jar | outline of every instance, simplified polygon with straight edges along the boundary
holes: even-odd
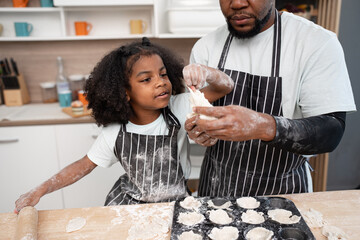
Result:
[[[57,96],[56,83],[54,82],[43,82],[45,83],[40,83],[41,90],[43,103],[52,103],[57,101]]]
[[[72,99],[73,101],[78,100],[77,95],[78,97],[78,92],[83,89],[85,81],[84,75],[78,74],[74,75],[67,76],[70,82],[70,89],[72,92]]]

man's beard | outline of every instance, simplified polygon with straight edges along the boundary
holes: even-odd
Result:
[[[270,8],[267,14],[263,19],[259,20],[259,19],[255,17],[255,26],[250,30],[246,32],[240,32],[234,29],[230,22],[230,17],[227,18],[227,23],[229,32],[235,37],[241,39],[250,38],[256,35],[261,31],[264,26],[268,21],[271,15],[272,9],[273,8]]]

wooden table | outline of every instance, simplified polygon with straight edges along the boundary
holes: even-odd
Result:
[[[133,227],[144,224],[144,218],[148,221],[157,217],[160,217],[165,220],[171,225],[172,215],[173,203],[159,203],[157,204],[134,205],[124,206],[83,208],[75,209],[47,210],[42,210],[38,211],[39,218],[38,235],[38,240],[53,239],[59,240],[72,239],[126,239],[128,235],[128,230]],[[324,219],[328,224],[338,227],[344,231],[348,236],[350,240],[356,240],[360,239],[360,190],[350,190],[346,191],[340,191],[322,192],[302,194],[280,195],[292,200],[301,211],[306,211],[312,208],[322,213]],[[12,213],[2,213],[0,216],[0,240],[11,240],[15,232],[16,220],[16,214]],[[74,217],[84,217],[87,221],[85,227],[78,231],[71,233],[65,233],[66,224]],[[317,240],[327,239],[321,233],[321,229],[311,229]],[[170,232],[160,235],[154,239],[170,239]]]

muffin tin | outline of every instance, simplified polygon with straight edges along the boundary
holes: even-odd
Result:
[[[267,215],[268,210],[275,209],[284,209],[292,212],[294,215],[301,216],[299,211],[291,200],[280,197],[253,197],[260,202],[260,206],[253,210],[264,213],[265,222],[260,224],[249,224],[241,221],[241,215],[248,210],[240,207],[237,205],[235,197],[218,198],[204,197],[194,199],[200,201],[201,205],[197,212],[201,213],[205,218],[204,222],[191,226],[184,225],[178,222],[178,217],[180,213],[192,212],[194,210],[189,210],[181,207],[180,202],[184,200],[182,199],[175,202],[171,236],[171,240],[178,240],[178,237],[184,232],[191,231],[201,235],[203,239],[210,239],[209,234],[214,227],[219,228],[226,226],[232,226],[237,228],[239,232],[239,236],[238,239],[245,239],[247,232],[256,227],[263,227],[274,232],[272,239],[275,240],[280,240],[284,239],[293,240],[316,240],[310,229],[302,217],[301,217],[299,222],[294,224],[281,224],[269,218]],[[228,209],[224,209],[233,220],[230,224],[222,225],[213,223],[209,219],[209,210],[215,210],[207,205],[211,199],[215,205],[220,206],[225,202],[230,201],[232,205]]]

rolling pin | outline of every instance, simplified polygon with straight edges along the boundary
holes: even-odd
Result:
[[[37,235],[38,217],[38,213],[37,211],[34,207],[28,206],[21,210],[17,217],[15,235],[13,239],[14,240],[37,240]]]

